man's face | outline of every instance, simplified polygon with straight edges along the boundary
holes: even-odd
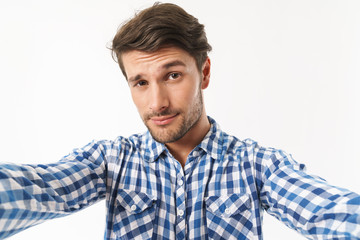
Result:
[[[204,110],[202,98],[202,89],[206,88],[208,84],[208,76],[204,77],[204,74],[209,75],[210,64],[208,59],[205,63],[202,72],[198,70],[194,58],[185,51],[175,47],[167,47],[151,53],[133,50],[123,54],[122,58],[133,100],[144,123],[146,125],[154,139],[159,142],[166,143],[174,142],[182,138],[199,120]]]

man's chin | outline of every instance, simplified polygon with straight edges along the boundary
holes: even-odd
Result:
[[[189,129],[186,128],[186,125],[184,119],[180,117],[182,115],[177,115],[176,119],[175,120],[169,124],[163,125],[157,125],[150,121],[152,120],[148,120],[145,124],[149,131],[151,135],[156,141],[164,144],[169,143],[175,142],[179,140],[187,133]]]
[[[165,131],[161,132],[157,131],[156,132],[153,130],[148,128],[151,135],[156,141],[164,144],[174,142],[180,139],[182,137],[180,136],[176,136],[176,134],[172,134]]]

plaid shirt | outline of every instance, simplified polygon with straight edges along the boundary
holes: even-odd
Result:
[[[57,163],[44,165],[24,165],[0,164],[0,239],[4,238],[49,219],[67,215],[105,198],[107,209],[106,239],[262,239],[262,219],[263,209],[306,237],[312,239],[360,239],[360,196],[347,190],[328,185],[323,179],[305,174],[303,165],[294,161],[291,156],[279,150],[262,147],[252,140],[241,141],[222,132],[214,120],[210,118],[211,129],[204,139],[189,155],[184,168],[174,158],[164,145],[155,141],[148,132],[142,135],[134,135],[129,138],[120,137],[114,141],[93,142],[65,157]]]

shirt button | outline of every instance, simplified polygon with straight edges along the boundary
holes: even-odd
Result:
[[[183,210],[179,210],[178,213],[178,214],[181,218],[184,214],[184,211]]]
[[[178,185],[181,186],[182,186],[184,182],[182,181],[184,180],[179,179],[178,181]]]
[[[228,209],[225,209],[225,213],[228,214],[230,214],[230,209],[226,208]]]
[[[132,211],[135,211],[137,209],[136,205],[132,205],[131,208]]]

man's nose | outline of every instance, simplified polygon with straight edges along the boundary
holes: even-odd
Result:
[[[149,98],[150,103],[149,106],[152,111],[157,112],[161,112],[168,108],[169,104],[168,94],[165,87],[160,84],[153,84],[150,88],[150,100]]]

